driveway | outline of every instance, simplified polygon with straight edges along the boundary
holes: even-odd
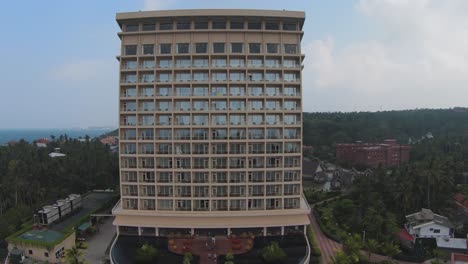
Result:
[[[112,224],[114,217],[109,217],[104,220],[104,223],[99,226],[99,232],[93,236],[87,239],[86,243],[88,247],[84,254],[85,260],[91,264],[99,264],[103,258],[108,257],[105,252],[109,245],[115,233],[115,228]]]

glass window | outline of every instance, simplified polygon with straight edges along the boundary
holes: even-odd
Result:
[[[259,43],[249,43],[249,53],[261,53],[261,44]]]
[[[252,96],[261,96],[263,93],[263,88],[260,86],[256,86],[252,87],[249,87],[249,95]]]
[[[195,46],[196,51],[194,52],[199,53],[207,53],[208,51],[208,44],[206,43],[196,43]]]
[[[212,67],[226,67],[227,63],[225,58],[213,58],[212,61]]]
[[[265,29],[268,30],[279,30],[279,23],[273,22],[267,22],[265,25]]]
[[[226,22],[224,21],[213,21],[212,24],[212,29],[226,29]]]
[[[177,50],[177,54],[185,54],[189,53],[189,45],[190,47],[189,43],[177,43],[176,46]]]
[[[275,54],[279,53],[279,44],[275,43],[267,43],[267,53],[270,53]]]
[[[137,65],[137,62],[135,61],[125,61],[123,64],[126,70],[127,69],[136,69]]]
[[[171,44],[167,43],[163,44],[160,44],[160,54],[171,54],[172,50],[171,52]]]
[[[212,125],[226,125],[227,123],[227,116],[225,115],[212,115]],[[219,137],[219,131],[217,131]],[[221,137],[226,137],[224,136],[223,136]]]
[[[188,58],[180,58],[176,59],[176,67],[183,68],[187,68],[191,66],[191,60]]]
[[[194,110],[207,110],[208,108],[208,101],[193,101],[193,106]],[[198,94],[197,95],[195,91],[194,94],[196,96],[202,96]]]
[[[296,31],[296,24],[294,23],[283,23],[283,30],[292,31]]]
[[[141,82],[154,82],[154,74],[142,74],[141,77]]]
[[[274,87],[269,86],[265,88],[267,89],[266,90],[265,92],[267,96],[277,96],[281,95],[280,92],[280,87]],[[274,102],[276,102],[275,100]]]
[[[263,115],[249,115],[248,117],[248,121],[249,125],[258,125],[263,124]],[[253,109],[255,109],[254,107]]]
[[[186,21],[184,22],[177,22],[177,29],[179,30],[183,30],[190,29],[191,27],[191,22],[186,22]]]
[[[154,31],[156,29],[156,25],[153,23],[149,24],[143,24],[142,29],[144,31]]]
[[[284,44],[284,52],[287,54],[296,54],[297,52],[297,45],[295,44]]]
[[[230,72],[230,81],[244,81],[245,79],[245,73],[243,72]]]
[[[176,87],[176,96],[190,96],[190,87]]]
[[[287,82],[293,82],[297,81],[297,74],[295,73],[285,73],[284,76],[284,80]]]
[[[244,125],[245,121],[245,116],[243,115],[230,115],[230,124],[233,125]]]
[[[208,22],[204,21],[198,21],[200,22],[195,22],[194,26],[196,30],[197,29],[208,29]]]
[[[289,96],[296,96],[297,94],[297,88],[295,87],[284,87],[284,95]]]
[[[227,88],[224,86],[217,86],[212,88],[212,96],[226,96],[227,92]]]
[[[244,67],[244,59],[236,58],[231,58],[230,61],[230,67]]]
[[[160,59],[158,63],[158,67],[161,68],[168,68],[172,67],[172,59]]]
[[[244,22],[242,21],[231,21],[230,24],[230,28],[233,29],[244,29]]]
[[[262,29],[262,23],[260,22],[249,22],[248,25],[248,29],[250,29],[257,30]]]
[[[280,73],[278,72],[267,72],[265,75],[266,82],[267,81],[279,81],[280,79]]]
[[[265,61],[265,63],[266,67],[273,68],[279,68],[281,64],[280,61],[280,59],[273,59],[267,58]]]
[[[194,96],[208,96],[209,94],[208,89],[209,91],[208,87],[194,87]]]
[[[293,59],[284,59],[284,67],[287,68],[296,68],[298,65],[297,60]]]
[[[208,72],[194,72],[193,75],[193,81],[207,81],[209,80],[209,76]]]
[[[245,108],[245,101],[242,101],[230,100],[230,110],[244,110]]]
[[[226,81],[227,77],[225,72],[216,72],[212,73],[212,81]]]
[[[243,43],[231,43],[231,53],[243,53]]]
[[[153,55],[154,53],[154,45],[152,44],[143,44],[142,47],[142,54],[145,55]]]
[[[245,88],[241,86],[237,87],[235,86],[231,86],[230,89],[230,95],[233,96],[244,96],[245,94]]]
[[[137,45],[125,45],[124,49],[125,55],[136,55],[137,51]]]
[[[159,30],[171,30],[173,29],[173,25],[172,21],[163,22],[165,21],[161,22],[160,22],[159,26]]]
[[[155,64],[154,60],[142,60],[142,68],[154,68]]]
[[[158,81],[161,82],[167,82],[171,81],[172,77],[171,73],[159,73],[158,77]]]
[[[170,87],[159,87],[158,89],[157,87],[158,96],[170,96],[171,94],[171,92],[172,88]]]
[[[185,72],[183,73],[176,73],[176,81],[181,82],[189,82],[191,80],[191,76],[189,72],[185,73]]]
[[[193,61],[193,66],[196,67],[200,67],[200,68],[204,67],[208,67],[208,59],[206,58],[195,58]]]
[[[126,32],[134,32],[139,30],[139,26],[138,24],[134,24],[132,25],[126,25]]]
[[[213,43],[213,53],[225,53],[225,43]]]
[[[248,61],[248,66],[251,67],[262,67],[263,65],[263,60],[258,58],[249,58]]]

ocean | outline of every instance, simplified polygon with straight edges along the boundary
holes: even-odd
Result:
[[[16,141],[23,139],[29,142],[33,141],[40,138],[46,138],[50,139],[50,136],[53,135],[56,137],[66,134],[68,137],[75,138],[84,137],[87,135],[91,137],[96,137],[111,131],[115,128],[93,128],[83,129],[77,128],[75,129],[0,129],[0,145],[6,144],[8,142],[13,140]]]

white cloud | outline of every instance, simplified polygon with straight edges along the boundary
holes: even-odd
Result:
[[[315,93],[333,94],[337,96],[345,92],[352,95],[341,105],[335,105],[330,100],[329,105],[322,105],[322,109],[304,109],[308,111],[325,110],[360,110],[401,109],[409,108],[467,106],[468,102],[468,30],[468,1],[460,0],[441,1],[437,0],[360,0],[355,8],[376,31],[366,39],[337,46],[332,36],[322,40],[318,40],[304,46],[306,57],[304,75],[305,96],[311,96]]]
[[[55,67],[49,71],[48,75],[49,79],[59,81],[85,81],[93,79],[102,79],[103,74],[109,74],[113,70],[115,64],[110,63],[102,60],[92,59],[84,59],[75,61]]]
[[[165,9],[171,4],[172,0],[144,0],[144,3],[143,10],[158,10]]]

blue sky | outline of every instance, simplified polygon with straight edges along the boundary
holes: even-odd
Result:
[[[442,4],[436,0],[337,0],[251,1],[241,0],[233,1],[133,0],[129,1],[93,0],[68,1],[58,0],[42,1],[31,0],[5,2],[0,11],[0,21],[3,26],[3,36],[0,42],[0,75],[1,81],[0,128],[51,128],[101,126],[116,126],[118,105],[118,63],[115,57],[119,52],[118,26],[115,21],[115,12],[121,12],[154,9],[230,8],[302,10],[306,12],[305,35],[303,39],[303,50],[306,54],[303,85],[304,89],[305,111],[367,111],[414,108],[468,106],[468,92],[465,86],[468,76],[468,36],[466,28],[468,7],[463,0],[450,0]]]

